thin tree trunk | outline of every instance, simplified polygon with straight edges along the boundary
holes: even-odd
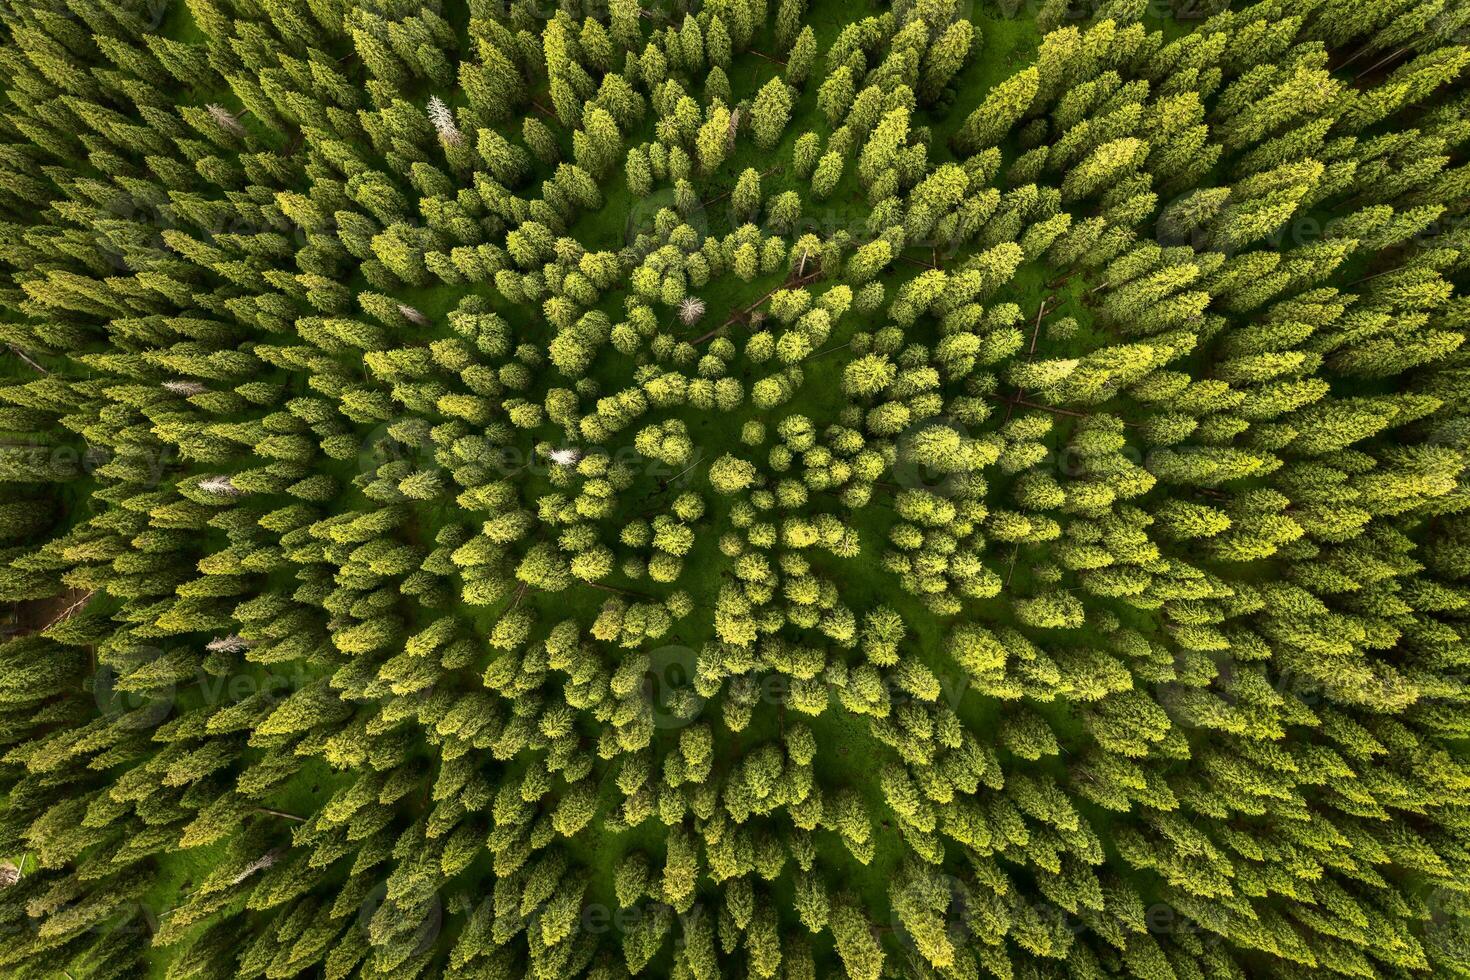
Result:
[[[802,265],[797,269],[798,277],[793,280],[789,278],[779,286],[775,287],[754,302],[702,336],[692,341],[691,344],[697,345],[711,338],[725,328],[737,322],[743,317],[756,309],[777,292],[783,289],[791,289],[796,288],[814,280],[821,273],[815,272],[808,276],[799,276],[800,268],[804,267],[805,256],[803,256]]]
[[[599,590],[617,594],[631,596],[649,601],[656,601],[654,597],[641,593],[622,589],[592,582],[581,582],[582,585]]]
[[[1390,63],[1395,60],[1409,50],[1409,47],[1404,46],[1382,59],[1378,62],[1361,72],[1357,77],[1361,78]]]
[[[96,590],[93,590],[88,592],[81,598],[61,612],[58,616],[42,627],[42,630],[47,629],[68,618],[80,607],[84,605],[94,595]]]
[[[28,365],[39,372],[43,375],[49,375],[50,372],[30,357],[14,343],[8,345],[12,352]]]

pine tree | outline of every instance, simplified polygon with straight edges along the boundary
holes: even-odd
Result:
[[[926,102],[934,102],[954,77],[968,61],[973,43],[975,31],[970,21],[961,19],[950,24],[934,42],[926,53],[923,62],[920,89],[921,98]]]
[[[965,154],[972,154],[999,143],[1008,131],[1029,109],[1039,90],[1040,78],[1037,68],[1032,67],[1022,71],[991,89],[982,103],[965,120],[954,141],[957,150]]]
[[[856,89],[852,74],[846,65],[841,65],[831,71],[818,89],[817,104],[824,114],[830,126],[837,127],[851,106],[856,93]]]
[[[792,108],[792,98],[790,90],[780,79],[773,78],[765,84],[757,94],[751,109],[751,127],[757,145],[763,149],[770,149],[778,143],[789,120]]]
[[[812,194],[818,201],[829,197],[836,188],[843,174],[844,158],[840,153],[829,151],[821,156],[812,174]]]
[[[787,63],[784,77],[788,86],[798,89],[803,87],[816,58],[818,49],[813,29],[809,25],[802,28],[787,56]]]

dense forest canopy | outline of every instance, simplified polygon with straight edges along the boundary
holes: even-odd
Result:
[[[27,978],[679,978],[1000,980],[1470,977],[1470,353],[1470,1],[1445,0],[0,0],[0,729],[0,975]]]

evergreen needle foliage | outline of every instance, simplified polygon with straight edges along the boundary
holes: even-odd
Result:
[[[612,980],[629,977],[1213,980],[1470,976],[1470,225],[1470,4],[1463,0],[1049,1],[847,0],[0,0],[0,602],[0,975],[9,978]]]

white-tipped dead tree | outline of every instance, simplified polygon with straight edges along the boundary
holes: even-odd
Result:
[[[206,106],[207,111],[217,125],[237,136],[244,136],[246,132],[238,117],[220,104],[212,103]]]
[[[218,474],[201,480],[198,484],[199,489],[211,495],[223,497],[240,497],[244,492],[235,486],[228,475]]]
[[[459,145],[464,138],[457,125],[452,111],[446,103],[437,96],[431,96],[428,103],[427,112],[429,119],[443,142],[449,145]]]
[[[180,380],[171,380],[162,383],[161,387],[168,392],[185,397],[205,393],[208,389],[204,384],[198,381]]]
[[[678,309],[678,315],[681,321],[687,326],[691,326],[699,321],[706,311],[706,305],[701,298],[687,296],[680,301]]]

